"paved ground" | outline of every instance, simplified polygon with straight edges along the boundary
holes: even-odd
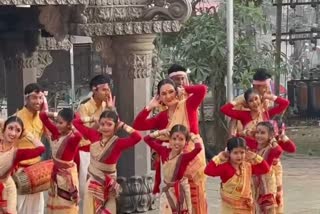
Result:
[[[284,174],[285,208],[285,214],[320,214],[320,157],[315,157],[303,155],[297,155],[293,156],[285,156],[282,158],[282,162],[284,170]],[[219,206],[220,202],[219,193],[219,180],[214,178],[209,178],[207,188],[208,196],[209,214],[214,214],[219,213]],[[160,212],[156,210],[148,212],[148,214],[157,214]]]
[[[302,155],[297,155],[295,156],[284,156],[282,161],[284,170],[285,211],[286,214],[320,214],[320,157],[313,157]],[[209,214],[219,213],[219,206],[220,202],[219,195],[219,180],[210,178],[209,177],[207,190],[208,194]],[[150,214],[155,214],[160,212],[157,211],[147,212]]]

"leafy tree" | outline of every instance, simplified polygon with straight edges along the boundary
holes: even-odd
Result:
[[[162,67],[165,71],[169,65],[173,63],[180,63],[191,70],[190,78],[194,82],[205,82],[209,87],[212,95],[214,108],[214,123],[213,127],[215,139],[215,150],[219,150],[224,147],[224,141],[227,135],[227,124],[224,116],[220,112],[220,106],[226,103],[226,96],[225,79],[227,67],[226,27],[225,12],[225,4],[220,4],[218,12],[206,13],[191,17],[178,35],[162,35],[157,38],[156,43],[159,58],[162,63]],[[250,83],[253,69],[259,67],[263,67],[272,68],[274,59],[274,53],[272,45],[262,44],[258,44],[256,39],[258,33],[267,32],[271,24],[266,19],[260,6],[256,5],[260,2],[234,2],[235,29],[235,49],[234,82],[247,88]],[[205,141],[206,129],[201,131]]]

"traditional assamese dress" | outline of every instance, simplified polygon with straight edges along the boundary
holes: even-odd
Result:
[[[79,200],[79,182],[77,168],[76,164],[73,160],[76,153],[78,149],[79,143],[82,137],[79,132],[74,132],[70,131],[67,135],[61,136],[56,126],[52,123],[48,117],[46,112],[41,112],[40,117],[43,123],[51,133],[51,139],[50,144],[52,152],[52,158],[54,163],[53,172],[51,180],[51,187],[48,193],[49,197],[47,203],[47,213],[64,214],[66,213],[71,214],[77,214],[79,210],[78,204]]]
[[[17,191],[16,186],[11,176],[11,172],[12,172],[14,167],[21,161],[27,160],[38,156],[42,154],[45,150],[44,146],[40,146],[32,149],[18,149],[13,147],[9,150],[4,152],[0,152],[0,213],[9,214],[17,214]]]
[[[31,194],[25,195],[18,195],[18,214],[43,214],[44,210],[44,200],[43,191],[38,193]],[[24,125],[24,129],[29,132],[37,139],[41,140],[42,136],[45,132],[45,128],[41,121],[39,115],[39,111],[35,114],[27,109],[28,108],[24,107],[19,111],[17,112],[17,116],[22,120]],[[22,161],[17,165],[21,169],[37,163],[41,161],[40,156],[26,160]],[[35,148],[32,142],[24,137],[18,141],[18,149]]]
[[[187,178],[185,177],[185,173],[188,165],[197,155],[201,151],[202,147],[200,143],[195,143],[194,149],[190,152],[183,152],[176,156],[170,159],[169,155],[170,155],[172,149],[162,145],[157,142],[152,138],[150,136],[146,136],[144,139],[146,143],[160,155],[163,162],[163,173],[165,186],[162,190],[160,201],[160,214],[192,214],[192,208],[190,187]]]
[[[252,148],[252,145],[248,145],[250,149],[260,155],[267,162],[270,167],[269,172],[263,175],[253,176],[253,195],[255,202],[256,209],[256,213],[260,214],[271,213],[275,213],[278,205],[276,198],[277,194],[276,173],[274,169],[275,160],[279,160],[283,150],[281,148],[275,141],[273,144],[269,143],[266,147],[258,149],[258,145]]]
[[[133,131],[128,138],[119,138],[115,135],[108,140],[102,139],[102,135],[97,130],[89,128],[83,125],[82,119],[75,119],[73,122],[74,126],[79,130],[81,134],[93,143],[90,145],[90,164],[88,170],[89,180],[88,178],[84,199],[84,214],[96,214],[105,213],[116,214],[116,198],[119,193],[119,186],[116,181],[117,174],[116,171],[116,166],[122,152],[138,143],[142,138],[138,131]],[[89,118],[83,118],[83,120],[87,120]]]
[[[276,200],[277,204],[276,212],[277,214],[281,214],[284,213],[284,209],[283,190],[283,169],[280,158],[279,159],[275,159],[273,162],[273,166],[272,167],[275,173],[277,190]],[[291,153],[295,153],[296,149],[296,147],[293,141],[288,138],[284,139],[276,139],[278,140],[278,144],[282,149],[285,152]]]
[[[251,111],[245,110],[240,110],[234,109],[235,105],[231,103],[224,104],[221,108],[221,112],[233,119],[239,120],[242,123],[244,131],[241,133],[237,133],[238,136],[243,136],[246,140],[247,144],[251,144],[252,142],[256,140],[252,136],[248,136],[246,133],[247,130],[254,130],[256,129],[256,125],[260,122],[269,120],[275,116],[280,114],[284,112],[287,108],[289,105],[289,101],[286,99],[279,97],[278,96],[274,102],[276,105],[266,111],[262,111],[256,118],[252,118]]]
[[[87,174],[90,161],[90,154],[88,150],[90,148],[85,146],[90,144],[90,141],[84,138],[83,138],[80,143],[79,152],[76,154],[75,159],[76,164],[77,162],[79,173],[79,185],[81,200],[82,200],[85,189],[86,188]],[[90,98],[86,100],[79,106],[78,113],[82,118],[87,117],[92,117],[99,118],[101,114],[104,110],[107,110],[107,106],[106,102],[103,101],[100,105],[96,103],[93,97],[90,97]],[[93,122],[89,122],[91,123],[86,123],[86,126],[92,128],[95,123]]]
[[[204,99],[207,91],[207,86],[199,84],[201,85],[184,86],[185,92],[189,94],[188,99],[180,100],[173,115],[169,118],[167,109],[161,112],[154,117],[148,118],[151,111],[148,111],[145,107],[137,116],[133,124],[133,127],[138,130],[161,130],[165,128],[169,130],[175,125],[180,124],[186,126],[191,133],[198,135],[199,133],[198,108]],[[191,192],[191,197],[193,208],[193,214],[207,214],[206,189],[206,177],[204,173],[204,169],[206,165],[205,152],[203,148],[200,153],[190,163],[185,174],[189,181]],[[159,186],[161,181],[159,174],[160,174],[160,167],[157,167],[154,192],[159,192],[160,190]],[[195,145],[189,142],[187,149],[188,151],[192,151]],[[163,141],[167,141],[169,139],[160,139]],[[202,146],[204,149],[203,143]]]
[[[221,212],[219,213],[226,214],[254,214],[254,204],[253,202],[251,185],[252,175],[259,175],[267,173],[269,169],[267,162],[263,160],[262,156],[257,155],[255,159],[250,161],[245,161],[241,164],[240,168],[240,172],[238,175],[236,170],[229,161],[225,162],[222,162],[218,154],[210,161],[205,170],[205,174],[215,177],[218,176],[222,179],[220,193],[222,201]]]

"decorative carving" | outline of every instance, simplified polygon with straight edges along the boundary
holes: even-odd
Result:
[[[57,41],[55,38],[47,37],[43,37],[40,39],[40,43],[38,47],[38,50],[45,50],[43,51],[52,50],[63,50],[67,51],[71,49],[72,43],[67,39],[65,39],[61,41]]]
[[[89,2],[89,0],[0,0],[0,5],[73,5],[84,4],[88,4]]]
[[[118,203],[122,206],[117,206],[119,209],[119,213],[127,213],[146,212],[152,209],[152,210],[157,208],[155,205],[156,197],[152,194],[153,180],[152,176],[133,176],[127,179],[122,177],[117,177],[117,181],[121,186],[123,190],[118,199]]]
[[[120,7],[108,6],[98,6],[98,8],[95,4],[95,6],[88,6],[85,11],[84,15],[88,18],[88,22],[93,23],[115,22],[115,21],[119,22],[126,21],[131,21],[140,19],[142,17],[144,8],[145,8],[145,5],[124,5]]]
[[[36,77],[39,78],[42,76],[46,67],[53,63],[53,59],[49,51],[40,51],[39,53],[38,51],[37,63],[38,61]]]
[[[86,36],[97,36],[116,35],[139,34],[149,34],[165,32],[169,33],[170,32],[178,32],[181,28],[181,23],[178,21],[157,21],[153,22],[116,22],[112,23],[94,24],[70,24],[70,34]]]
[[[129,78],[135,78],[133,79],[142,78],[146,78],[150,76],[151,75],[152,63],[152,53],[146,54],[137,54],[131,53],[133,54],[130,54],[126,61],[126,62],[130,67],[128,75],[129,75]]]
[[[67,26],[69,15],[69,9],[71,8],[65,7],[59,7],[50,5],[48,6],[40,7],[40,9],[39,22],[44,26],[45,30],[54,36],[58,41],[62,41],[66,36],[68,32]]]
[[[178,20],[182,22],[186,21],[190,18],[192,10],[191,2],[188,0],[148,0],[148,9],[145,10],[143,16],[144,20]]]
[[[38,57],[37,59],[38,55],[37,52],[35,52],[29,57],[23,57],[23,68],[33,68],[37,67],[38,63]]]
[[[44,71],[47,66],[53,63],[53,59],[49,51],[37,51],[33,53],[32,56],[28,57],[24,56],[23,59],[23,69],[36,69],[37,73],[36,72],[36,77],[39,78],[42,76]]]
[[[95,51],[98,52],[103,59],[105,63],[105,64],[112,65],[115,63],[115,58],[112,49],[112,41],[110,37],[96,37],[93,39]]]

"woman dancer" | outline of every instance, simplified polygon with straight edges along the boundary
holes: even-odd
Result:
[[[17,192],[15,184],[11,176],[11,171],[12,173],[14,167],[21,161],[29,159],[34,158],[42,154],[46,150],[40,140],[36,139],[32,134],[28,133],[24,133],[24,128],[23,123],[21,119],[15,116],[11,116],[4,122],[2,137],[0,141],[0,213],[11,214],[17,213],[16,209],[17,203]],[[36,148],[30,149],[20,149],[16,148],[18,140],[23,136],[31,142],[32,142]]]
[[[276,115],[283,113],[289,105],[289,100],[273,95],[267,94],[264,95],[264,100],[269,100],[275,102],[276,106],[266,111],[264,106],[258,93],[251,88],[245,92],[244,97],[248,106],[250,110],[249,111],[245,110],[235,110],[233,107],[237,105],[234,101],[226,104],[221,107],[221,111],[226,115],[233,119],[240,120],[244,128],[243,132],[237,134],[244,137],[245,137],[249,146],[254,140],[254,130],[256,129],[256,125],[260,122],[268,120]]]
[[[70,109],[64,108],[59,113],[45,112],[40,112],[40,119],[46,127],[51,133],[51,140],[50,144],[52,152],[52,157],[54,164],[53,173],[51,181],[51,187],[49,191],[49,198],[47,204],[47,212],[48,214],[52,213],[57,214],[61,213],[77,214],[79,209],[78,205],[79,197],[79,182],[78,178],[77,167],[74,161],[74,157],[79,145],[79,143],[82,137],[80,133],[72,130],[72,121],[74,118],[74,112]],[[49,117],[58,119],[56,125],[50,121]]]
[[[90,146],[90,163],[88,171],[89,177],[84,199],[84,213],[89,214],[101,213],[112,214],[116,213],[116,198],[119,192],[119,186],[116,181],[116,166],[122,152],[138,143],[142,138],[138,131],[135,131],[134,129],[120,121],[116,112],[111,110],[107,110],[102,113],[99,119],[99,126],[98,130],[86,127],[83,123],[88,122],[92,122],[96,120],[96,118],[80,118],[73,121],[74,126],[80,131],[80,133],[92,143]],[[121,128],[131,135],[127,138],[118,138],[114,133]]]
[[[178,90],[174,82],[170,79],[165,79],[160,81],[157,88],[157,94],[145,108],[139,113],[134,122],[133,127],[139,130],[159,130],[166,129],[170,130],[174,125],[179,124],[184,125],[192,133],[198,135],[199,133],[198,118],[198,112],[197,110],[206,95],[207,88],[205,85],[201,85],[184,86],[184,91],[188,94],[187,99],[180,100],[179,97],[180,92]],[[206,164],[204,149],[192,161],[187,169],[186,176],[188,177],[191,189],[193,209],[194,214],[207,214],[206,193],[206,179],[203,172]],[[158,165],[156,169],[155,187],[153,192],[160,192],[159,186],[161,181],[160,172],[160,165]],[[161,104],[167,106],[167,109],[161,112],[154,117],[148,118],[151,111],[159,106]],[[186,150],[190,151],[194,148],[193,144],[189,144]],[[169,139],[162,136],[162,140],[166,141]]]

